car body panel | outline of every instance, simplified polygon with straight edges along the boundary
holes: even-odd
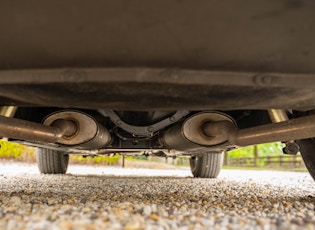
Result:
[[[203,110],[223,110],[279,108],[300,110],[311,109],[315,107],[315,77],[311,74],[276,74],[233,72],[165,69],[131,68],[110,68],[84,69],[56,69],[0,71],[0,96],[2,105],[30,106],[40,106],[72,108],[98,109],[100,108],[128,110],[172,110],[176,109]]]
[[[158,1],[138,0],[131,1],[117,0],[93,0],[89,1],[77,0],[70,0],[61,2],[33,0],[22,2],[6,0],[0,2],[0,69],[26,69],[76,67],[134,67],[195,69],[204,70],[260,72],[301,73],[315,73],[315,22],[314,18],[315,2],[308,0],[245,0],[241,2],[230,0],[201,0],[197,2],[192,0],[162,0]]]
[[[315,68],[315,23],[314,16],[315,2],[304,0],[288,0],[272,1],[248,0],[240,2],[229,0],[201,0],[197,2],[190,0],[167,0],[157,1],[137,0],[128,2],[122,0],[108,1],[94,0],[90,1],[72,0],[62,2],[31,0],[26,2],[6,1],[0,3],[0,97],[2,105],[35,106],[55,106],[60,107],[126,109],[132,110],[181,109],[201,110],[208,109],[264,109],[268,108],[303,109],[315,108],[315,96],[313,88]]]

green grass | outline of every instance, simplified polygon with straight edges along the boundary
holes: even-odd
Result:
[[[281,155],[282,153],[282,149],[284,146],[285,145],[280,142],[273,142],[275,143],[271,143],[261,144],[257,145],[258,152],[258,156],[262,157],[267,156],[274,156]],[[254,146],[247,146],[249,147],[245,147],[231,151],[227,154],[229,154],[229,158],[233,158],[250,157],[254,157]]]

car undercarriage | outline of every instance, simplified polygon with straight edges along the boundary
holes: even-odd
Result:
[[[253,0],[240,4],[230,0],[193,2],[188,0],[178,1],[135,1],[128,3],[124,1],[68,1],[61,4],[32,0],[27,3],[15,3],[7,0],[0,3],[0,28],[3,34],[0,38],[0,136],[19,143],[37,147],[40,173],[65,173],[70,154],[90,155],[139,154],[162,156],[190,156],[193,176],[212,178],[217,176],[222,163],[222,152],[249,145],[278,141],[285,143],[284,154],[295,154],[300,152],[311,175],[315,178],[315,157],[313,153],[315,132],[315,89],[314,3],[310,1],[265,1]]]
[[[18,106],[6,105],[1,107],[0,128],[1,136],[10,138],[10,140],[23,144],[37,147],[43,151],[38,151],[39,167],[43,173],[64,173],[66,169],[59,171],[54,168],[50,169],[44,167],[51,159],[46,157],[41,160],[41,155],[59,155],[66,158],[70,154],[76,154],[88,156],[113,155],[117,154],[126,155],[152,155],[164,157],[191,157],[192,172],[196,171],[195,176],[204,177],[216,177],[222,164],[222,153],[244,146],[277,141],[285,142],[284,154],[297,154],[300,150],[300,143],[294,140],[309,138],[314,136],[315,117],[310,110],[275,109],[255,110],[244,109],[232,110],[165,110],[150,110],[144,111],[135,106],[133,111],[116,109],[100,108],[96,109],[86,108],[82,109],[76,108],[33,106]],[[197,173],[201,166],[195,167],[199,164],[197,159],[202,159],[206,157],[210,159],[206,160],[210,162],[216,161],[216,168],[208,173]],[[153,101],[147,94],[145,100]],[[60,160],[59,166],[64,161]]]

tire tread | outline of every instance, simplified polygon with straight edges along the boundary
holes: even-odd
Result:
[[[223,153],[206,153],[201,156],[196,158],[195,160],[191,160],[191,170],[194,176],[194,177],[207,178],[216,178],[219,174],[222,167]]]
[[[54,150],[41,148],[42,149],[37,149],[37,164],[40,172],[44,174],[64,174],[66,173],[69,160],[69,156],[64,154],[63,152]]]

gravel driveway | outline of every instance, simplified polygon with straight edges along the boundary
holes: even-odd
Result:
[[[223,170],[218,179],[211,180],[205,179],[192,179],[189,170],[170,170],[128,169],[101,167],[69,166],[69,174],[63,176],[57,175],[40,175],[35,165],[11,163],[0,163],[0,229],[85,229],[89,230],[96,229],[226,229],[315,229],[315,216],[314,212],[315,198],[315,183],[307,173],[260,171],[245,171]]]

